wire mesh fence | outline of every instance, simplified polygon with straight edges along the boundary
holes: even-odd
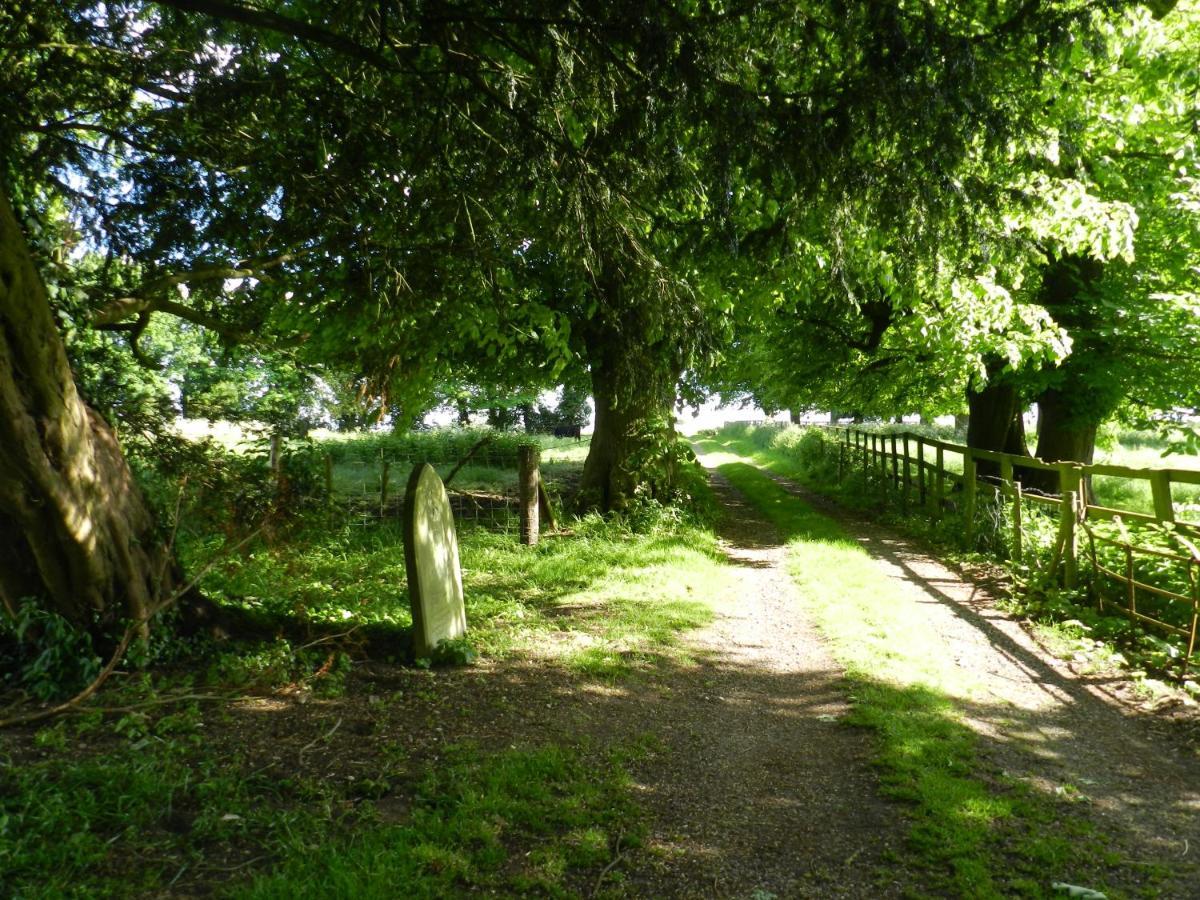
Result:
[[[457,523],[506,530],[517,528],[519,491],[517,460],[513,454],[502,451],[497,453],[479,452],[468,458],[434,458],[419,454],[381,454],[336,459],[331,455],[325,455],[325,489],[330,504],[345,508],[352,521],[364,525],[383,520],[401,521],[408,478],[416,467],[428,462],[445,482],[452,511]],[[549,496],[557,500],[578,476],[579,465],[548,460],[540,466],[541,479]]]

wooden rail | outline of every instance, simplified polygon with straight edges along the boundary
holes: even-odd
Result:
[[[956,495],[964,524],[963,541],[968,548],[975,546],[975,518],[981,489],[1011,505],[1012,557],[1020,562],[1024,554],[1024,524],[1031,505],[1056,512],[1059,524],[1047,577],[1055,580],[1060,572],[1066,588],[1077,587],[1081,532],[1087,536],[1092,573],[1121,585],[1124,611],[1133,620],[1151,624],[1185,639],[1184,669],[1197,644],[1197,626],[1200,619],[1200,550],[1181,532],[1200,535],[1200,523],[1178,520],[1172,497],[1172,484],[1200,484],[1200,470],[1141,468],[1102,464],[1052,463],[1021,455],[976,449],[910,432],[879,432],[839,426],[827,426],[839,432],[838,471],[840,479],[859,468],[867,482],[873,481],[895,496],[905,510],[915,505],[939,519],[950,505],[950,494]],[[1091,476],[1117,477],[1149,481],[1154,514],[1110,508],[1091,503],[1084,487]],[[1164,557],[1183,567],[1189,587],[1188,594],[1169,591],[1136,579],[1134,569],[1137,555]],[[1172,537],[1185,552],[1168,553],[1134,544],[1125,526],[1130,522],[1173,525]],[[1182,627],[1143,613],[1137,606],[1138,591],[1189,606],[1188,625]],[[1021,469],[1057,472],[1057,494],[1043,494],[1022,488]],[[1126,559],[1123,573],[1102,564],[1096,553],[1096,542],[1118,547]],[[1120,540],[1097,533],[1093,527],[1097,521],[1112,521],[1122,534]],[[997,465],[999,477],[978,478],[977,469],[981,459]],[[962,473],[946,468],[946,454],[960,456]],[[1099,585],[1092,582],[1101,610],[1105,601]]]

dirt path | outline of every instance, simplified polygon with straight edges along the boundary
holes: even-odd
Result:
[[[688,636],[684,641],[701,660],[701,671],[672,673],[657,683],[651,714],[652,726],[669,748],[660,766],[641,771],[642,801],[653,814],[651,853],[658,861],[638,895],[694,897],[873,897],[899,894],[900,884],[875,878],[886,851],[899,848],[905,831],[898,808],[881,800],[870,765],[871,735],[837,722],[849,710],[839,687],[840,671],[796,600],[794,587],[783,567],[784,550],[773,528],[716,474],[713,485],[728,512],[721,536],[725,552],[740,569],[736,588],[709,627]]]
[[[890,531],[852,514],[784,478],[774,479],[797,496],[838,521],[872,555],[894,586],[897,601],[921,603],[928,619],[943,637],[945,650],[975,688],[961,706],[969,722],[982,737],[981,750],[994,771],[1018,778],[1035,787],[1078,802],[1082,814],[1094,817],[1119,844],[1118,848],[1130,862],[1158,864],[1170,873],[1160,896],[1200,897],[1200,756],[1195,748],[1156,717],[1140,713],[1122,700],[1127,694],[1109,677],[1081,677],[1039,645],[1019,624],[996,607],[996,598],[985,587],[972,583]]]

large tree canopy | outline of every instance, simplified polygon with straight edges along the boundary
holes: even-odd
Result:
[[[23,343],[53,340],[51,302],[63,327],[120,329],[136,342],[155,315],[177,315],[228,343],[288,349],[291,358],[346,372],[380,396],[418,395],[471,371],[481,381],[549,385],[573,361],[589,367],[598,420],[583,486],[592,503],[610,509],[637,493],[669,491],[670,410],[682,372],[704,373],[723,355],[755,361],[760,384],[792,376],[777,351],[811,323],[840,337],[814,341],[843,380],[861,358],[867,371],[903,358],[910,369],[968,332],[965,352],[950,355],[948,383],[996,356],[1062,356],[1063,325],[1013,298],[1025,227],[1000,224],[1022,184],[1005,170],[1047,133],[1045,106],[1061,74],[1103,52],[1119,2],[848,3],[830,0],[795,3],[457,3],[180,0],[95,4],[40,1],[0,14],[0,90],[14,101],[0,108],[1,183],[26,223],[6,225],[2,388],[25,435],[7,450],[26,471],[35,463],[62,480],[13,483],[0,514],[22,564],[2,595],[55,594],[43,552],[71,532],[89,554],[128,562],[130,548],[156,545],[144,517],[87,499],[123,483],[119,453],[102,470],[75,462],[111,445],[104,425],[79,398],[63,357],[41,369],[20,362]],[[121,573],[58,605],[75,620],[145,610],[122,599]],[[44,437],[58,420],[73,422],[68,454]],[[100,520],[118,515],[135,524],[123,532]],[[54,508],[57,525],[25,514]],[[41,395],[76,399],[45,407]],[[728,352],[735,323],[747,328]]]
[[[936,245],[912,248],[912,226],[891,229],[861,212],[848,218],[852,225],[815,243],[804,278],[774,297],[764,326],[750,329],[732,357],[724,386],[749,392],[775,407],[814,405],[888,416],[905,409],[933,413],[958,411],[967,392],[980,421],[1037,400],[1044,419],[1076,433],[1071,440],[1052,427],[1040,452],[1053,458],[1085,458],[1096,424],[1119,407],[1142,409],[1142,422],[1155,410],[1199,405],[1195,364],[1197,255],[1195,101],[1200,32],[1196,4],[1184,3],[1076,21],[1072,38],[1016,83],[1031,101],[1029,129],[991,152],[982,146],[957,173],[950,194],[967,198]],[[994,427],[981,422],[983,446],[1016,448],[1024,443],[1008,441],[1008,420]]]

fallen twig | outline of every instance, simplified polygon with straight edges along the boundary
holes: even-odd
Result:
[[[109,661],[93,681],[80,692],[66,701],[48,709],[0,720],[0,729],[28,724],[48,719],[68,711],[96,693],[112,674],[121,661],[133,638],[155,616],[167,610],[193,589],[222,559],[239,549],[260,533],[265,526],[261,526],[227,551],[209,562],[197,575],[155,607],[146,611],[127,627]]]
[[[625,853],[619,849],[623,835],[623,831],[619,831],[614,844],[614,856],[599,874],[591,892],[590,896],[595,897],[598,893],[604,879],[607,875],[624,857]]]
[[[324,636],[313,641],[296,648],[294,652],[298,654],[302,651],[332,641],[349,636],[363,626],[359,624],[342,633]]]
[[[304,755],[307,751],[317,744],[324,741],[328,741],[338,729],[342,723],[340,716],[332,728],[323,736],[315,738],[300,750],[298,756],[299,761],[302,765]]]

